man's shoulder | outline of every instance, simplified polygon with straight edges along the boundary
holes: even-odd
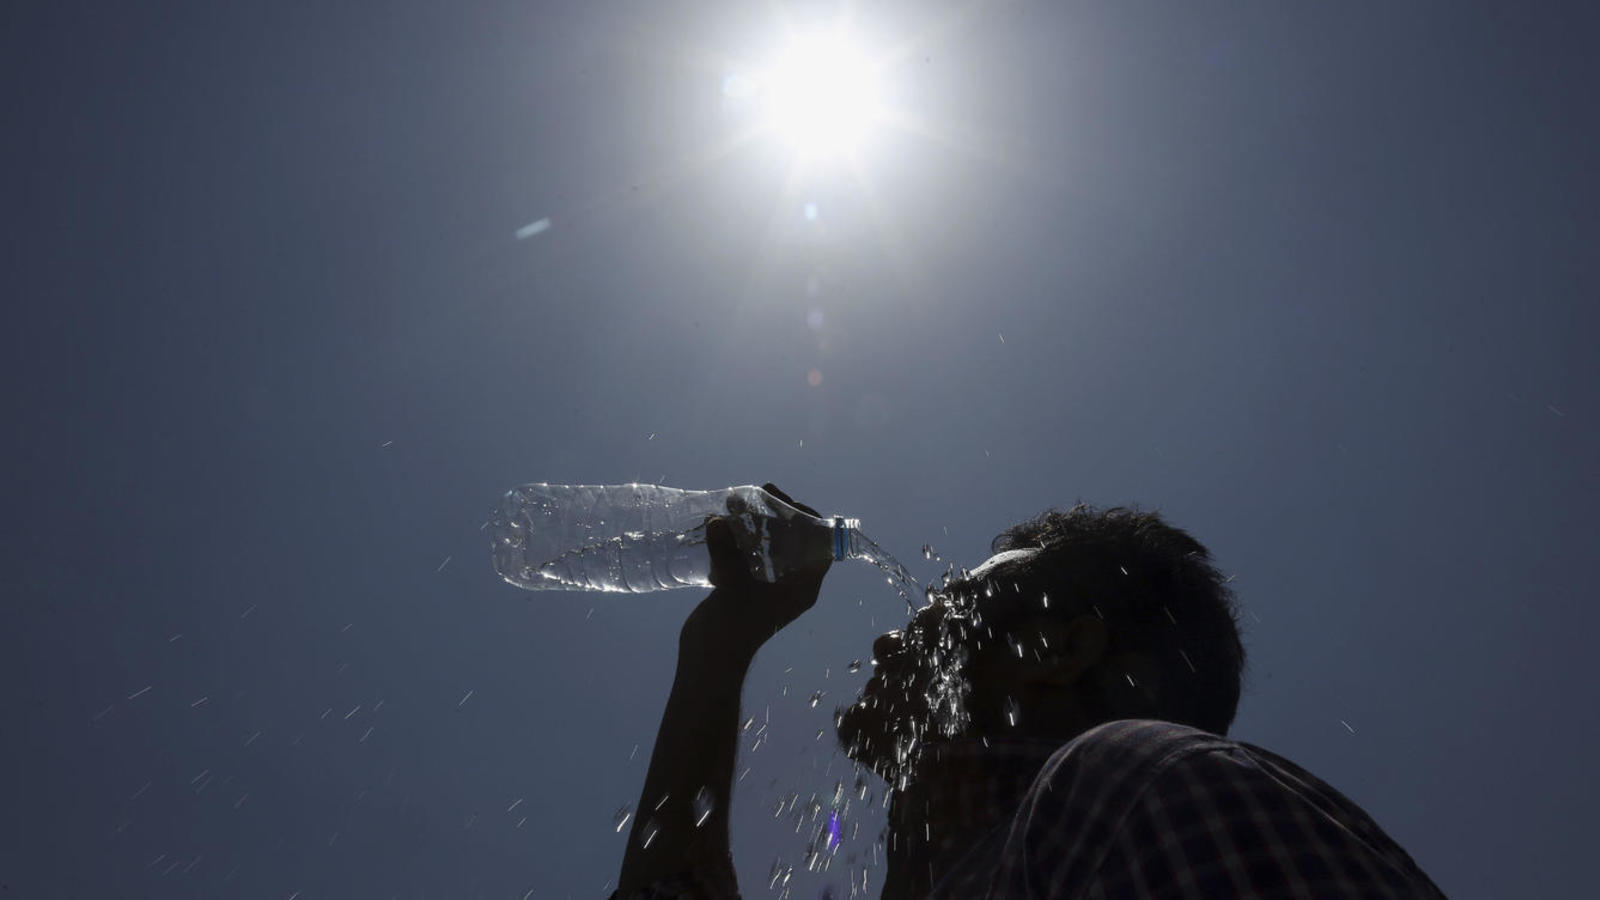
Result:
[[[1262,869],[1250,877],[1298,879],[1315,896],[1442,896],[1408,854],[1362,808],[1327,783],[1291,761],[1258,746],[1175,723],[1151,720],[1120,720],[1096,726],[1057,749],[1031,787],[1027,809],[1035,833],[1096,861],[1073,877],[1119,877],[1149,862],[1144,849],[1174,834],[1188,834],[1200,862],[1225,858],[1233,847],[1250,847]],[[1101,863],[1119,842],[1122,862],[1103,869]]]
[[[1116,819],[1165,773],[1183,765],[1184,761],[1239,748],[1237,743],[1194,727],[1159,720],[1129,719],[1108,722],[1089,729],[1054,750],[1034,778],[1024,803],[1028,815],[1080,820],[1085,827],[1106,815]]]
[[[1055,750],[1040,776],[1058,781],[1068,777],[1085,777],[1098,781],[1147,784],[1163,774],[1214,781],[1224,778],[1233,782],[1249,780],[1278,782],[1295,790],[1314,792],[1341,806],[1356,806],[1327,783],[1289,759],[1257,745],[1224,737],[1195,727],[1161,720],[1130,719],[1107,722],[1090,729]]]
[[[1205,742],[1232,744],[1229,739],[1193,726],[1157,719],[1120,719],[1103,723],[1086,730],[1067,744],[1091,745],[1109,743],[1117,744],[1134,743],[1159,744],[1166,746],[1190,745]]]
[[[1154,784],[1183,760],[1233,749],[1233,742],[1196,728],[1160,720],[1130,719],[1103,723],[1056,747],[1030,784],[1014,819],[1002,855],[1017,878],[1051,884],[1051,894],[1061,887],[1091,885],[1102,861],[1110,851],[1127,818]]]
[[[1091,728],[1057,748],[1038,771],[1028,792],[1034,804],[1053,806],[1064,803],[1069,807],[1104,814],[1127,808],[1152,787],[1184,772],[1208,768],[1225,759],[1228,766],[1256,749],[1202,729],[1162,720],[1128,719],[1108,722]],[[1253,772],[1230,776],[1252,778]]]
[[[1187,755],[1238,748],[1238,744],[1228,739],[1192,726],[1152,719],[1125,719],[1107,722],[1089,729],[1061,746],[1051,757],[1045,768],[1048,773],[1092,772],[1099,777],[1115,773],[1130,774],[1158,769]]]

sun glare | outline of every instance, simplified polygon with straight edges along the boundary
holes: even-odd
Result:
[[[771,64],[753,78],[752,90],[762,105],[767,127],[805,157],[826,157],[847,156],[863,149],[882,120],[882,98],[874,63],[850,40],[837,35],[817,35],[795,39],[778,54]]]
[[[927,59],[925,52],[937,36],[951,31],[955,18],[938,17],[921,34],[901,35],[888,42],[875,39],[883,22],[859,27],[850,1],[836,20],[797,25],[779,10],[770,35],[750,40],[750,56],[709,49],[695,54],[695,64],[721,73],[721,102],[726,124],[725,139],[702,155],[700,162],[707,166],[745,148],[761,148],[760,156],[780,167],[775,201],[764,233],[750,260],[751,277],[770,268],[786,240],[844,242],[872,233],[898,275],[909,278],[915,274],[898,214],[875,182],[888,164],[907,150],[902,139],[945,141],[922,115],[903,104],[915,95],[905,63],[913,57]],[[819,282],[814,275],[806,281],[808,296],[815,296]],[[807,383],[818,387],[822,376],[814,372]],[[819,192],[841,203],[820,202]]]

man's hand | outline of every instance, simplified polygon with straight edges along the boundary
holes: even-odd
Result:
[[[775,568],[782,573],[776,582],[765,582],[752,575],[746,553],[739,545],[730,519],[714,518],[707,522],[706,538],[711,557],[710,579],[715,589],[689,616],[681,632],[680,652],[709,663],[724,661],[746,666],[758,650],[771,637],[814,605],[832,560],[806,561],[807,537],[800,529],[777,529],[772,546]],[[796,502],[770,482],[762,488],[778,500],[816,519],[821,517],[814,509]]]

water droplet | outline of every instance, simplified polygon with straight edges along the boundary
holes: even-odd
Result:
[[[1014,697],[1007,696],[1004,707],[1009,726],[1015,728],[1020,716],[1020,706]]]
[[[825,695],[824,691],[819,691],[812,694],[809,701],[810,708],[815,708],[820,704],[821,700]]]
[[[926,560],[935,561],[942,561],[939,555],[931,545],[925,544],[921,547],[923,556]]]
[[[709,817],[715,808],[715,802],[711,792],[705,787],[701,787],[694,797],[692,807],[695,818],[694,823],[695,827],[701,827]]]
[[[848,672],[852,674],[858,673],[862,666],[862,662],[858,659],[853,659],[848,666]]]

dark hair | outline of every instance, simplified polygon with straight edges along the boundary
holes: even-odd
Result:
[[[1162,677],[1157,705],[1160,718],[1225,735],[1236,714],[1246,654],[1239,633],[1236,602],[1224,576],[1214,567],[1209,551],[1188,533],[1165,522],[1159,514],[1121,507],[1101,509],[1081,503],[1064,512],[1053,509],[1008,529],[992,541],[992,553],[1036,547],[1044,551],[1019,562],[1017,574],[1045,587],[1059,585],[1061,606],[1073,614],[1095,610],[1106,621],[1111,637],[1110,652],[1140,651],[1156,658]],[[1106,718],[1116,717],[1101,698]]]

